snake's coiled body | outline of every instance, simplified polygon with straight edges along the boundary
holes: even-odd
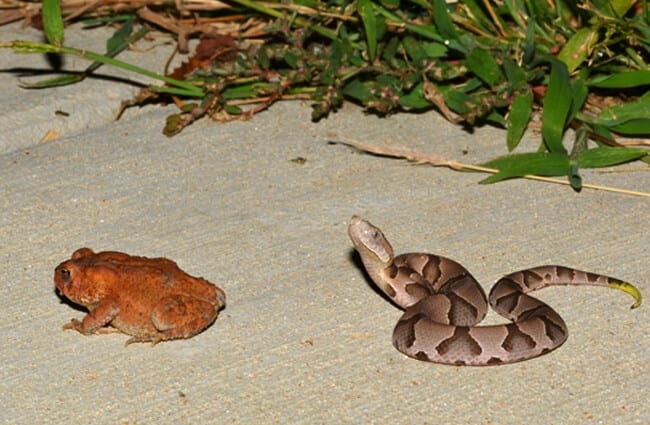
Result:
[[[633,308],[641,304],[641,295],[635,287],[618,279],[559,266],[541,266],[512,273],[500,279],[493,287],[488,298],[479,284],[463,266],[452,260],[431,254],[417,253],[404,254],[394,257],[392,248],[380,230],[360,217],[353,216],[347,231],[371,279],[388,296],[406,311],[396,325],[393,335],[393,343],[400,352],[417,359],[439,363],[461,365],[489,365],[511,363],[536,357],[549,352],[560,346],[567,339],[568,329],[562,318],[551,307],[526,293],[552,285],[586,285],[612,287],[630,293],[636,300]],[[507,324],[488,326],[475,326],[487,315],[488,301],[494,310],[512,322]]]

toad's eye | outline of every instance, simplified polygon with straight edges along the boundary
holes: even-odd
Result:
[[[61,277],[63,281],[69,281],[71,276],[70,270],[66,268],[60,268],[59,271]]]

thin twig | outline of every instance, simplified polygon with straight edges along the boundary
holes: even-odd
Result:
[[[382,156],[408,160],[417,164],[427,164],[438,167],[446,167],[456,171],[470,170],[495,174],[500,170],[491,168],[462,163],[455,161],[446,159],[438,155],[425,153],[403,147],[397,147],[377,146],[361,141],[345,137],[339,137],[337,143],[351,147],[362,152]],[[606,191],[642,197],[650,197],[650,193],[634,191],[604,186],[583,183],[581,187],[590,189]],[[553,178],[534,175],[524,175],[523,178],[550,183],[565,185],[571,185],[568,181]]]

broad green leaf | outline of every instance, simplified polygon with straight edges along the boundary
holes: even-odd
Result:
[[[466,66],[477,76],[491,87],[495,86],[504,78],[499,65],[494,58],[491,53],[481,48],[473,48],[466,57]]]
[[[648,155],[648,151],[640,148],[628,148],[603,146],[580,152],[578,158],[579,164],[581,168],[598,168],[611,166],[634,160],[639,159]]]
[[[421,44],[423,49],[426,54],[427,58],[439,58],[443,57],[447,55],[448,51],[447,47],[440,43],[434,42],[426,43]]]
[[[606,128],[611,131],[632,135],[646,135],[650,134],[650,96],[646,95],[636,101],[612,106],[603,110],[598,118],[593,123]]]
[[[610,76],[593,78],[589,83],[590,86],[604,88],[627,88],[646,85],[650,85],[650,70],[641,70],[635,71],[614,74]]]
[[[567,66],[569,72],[571,72],[578,68],[586,59],[594,45],[598,40],[598,34],[594,29],[587,27],[576,31],[563,47],[557,56],[557,58]]]
[[[64,38],[64,27],[61,12],[60,0],[43,0],[42,5],[42,15],[44,31],[46,38],[50,44],[58,47],[62,46]]]
[[[423,91],[424,83],[420,83],[412,89],[409,93],[400,97],[399,102],[400,106],[406,109],[412,109],[417,110],[431,107],[432,103],[425,98]]]
[[[570,171],[570,161],[567,155],[559,153],[523,153],[521,154],[512,154],[495,159],[480,165],[490,168],[498,169],[500,171],[479,182],[483,184],[493,183],[510,178],[520,177],[526,175],[557,176],[568,175]]]
[[[610,0],[610,3],[617,15],[616,18],[622,18],[630,9],[638,1],[634,0]]]
[[[650,135],[650,118],[645,119],[635,119],[624,122],[620,124],[613,125],[608,128],[612,131],[623,134],[632,136],[633,135],[641,136],[646,135]]]
[[[518,65],[512,60],[506,57],[503,57],[502,60],[503,61],[502,65],[506,78],[512,86],[516,88],[524,86],[527,82],[525,73],[522,68]]]
[[[293,69],[297,69],[298,67],[298,58],[296,54],[290,51],[287,51],[284,55],[283,59],[287,65]]]
[[[363,23],[365,31],[368,50],[368,55],[371,62],[374,61],[377,47],[377,24],[376,17],[371,0],[358,0],[357,9]]]
[[[470,106],[474,100],[471,95],[469,95],[460,90],[456,89],[453,85],[441,85],[437,87],[444,98],[445,104],[453,111],[461,115],[465,114],[470,112],[471,106]]]
[[[468,80],[461,86],[457,87],[458,90],[463,92],[466,93],[471,93],[482,88],[484,89],[484,82],[478,78],[472,78]]]
[[[495,110],[494,110],[484,117],[487,122],[488,122],[501,127],[505,128],[507,124],[507,122],[505,118]]]
[[[372,98],[372,94],[368,87],[363,83],[359,79],[355,78],[345,85],[342,91],[343,94],[358,100],[365,104],[368,100]]]
[[[509,151],[514,150],[519,143],[528,125],[532,111],[532,101],[533,99],[531,91],[525,91],[518,94],[513,100],[508,117],[507,132],[507,146]]]
[[[423,48],[422,43],[418,42],[415,38],[410,36],[406,36],[402,41],[402,45],[408,55],[414,62],[418,63],[424,61],[427,57],[426,51]]]
[[[400,41],[398,37],[391,37],[388,42],[383,49],[381,56],[382,56],[382,60],[387,61],[387,62],[392,60],[396,57],[397,50],[400,44]]]
[[[572,103],[572,92],[568,72],[566,67],[563,62],[552,61],[551,73],[546,94],[543,103],[542,128],[543,139],[546,146],[550,152],[557,153],[567,153],[562,143],[566,120]]]

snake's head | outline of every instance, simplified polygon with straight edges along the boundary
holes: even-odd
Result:
[[[395,290],[386,279],[386,271],[392,264],[394,255],[392,247],[380,230],[369,222],[355,215],[351,219],[348,229],[348,234],[361,258],[364,266],[369,276],[376,285],[387,295],[392,298],[395,296]]]
[[[394,255],[392,247],[385,237],[381,230],[359,216],[353,215],[348,228],[348,233],[366,268],[369,271],[376,268],[383,269],[391,265]]]

